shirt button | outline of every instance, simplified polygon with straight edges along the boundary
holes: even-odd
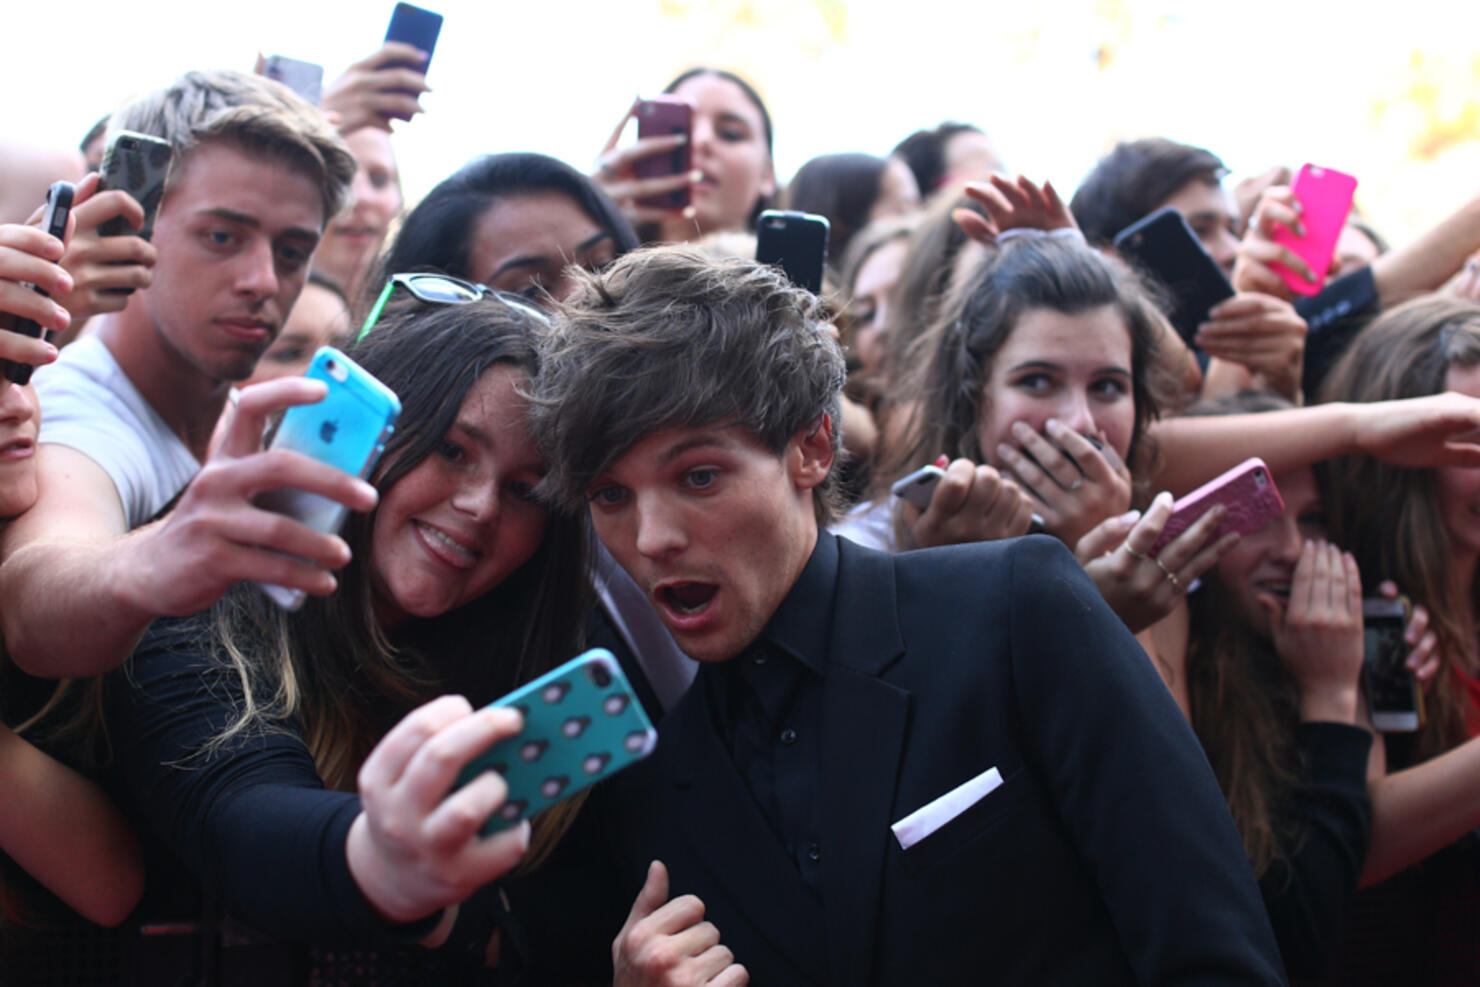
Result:
[[[753,663],[758,666],[766,664],[767,658],[764,653],[759,653],[753,656]]]
[[[810,860],[814,862],[818,861],[820,858],[820,845],[816,842],[812,842],[807,849],[807,855]]]
[[[786,728],[781,731],[779,738],[782,744],[789,745],[794,744],[798,738],[797,732],[791,728]]]

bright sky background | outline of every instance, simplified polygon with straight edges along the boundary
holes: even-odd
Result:
[[[1359,176],[1358,203],[1399,238],[1433,221],[1480,188],[1479,62],[1473,53],[1480,8],[1434,0],[1407,0],[1399,9],[1273,0],[1220,3],[1167,0],[1052,0],[1014,5],[951,0],[699,0],[432,0],[446,20],[431,69],[425,115],[399,129],[395,142],[409,202],[478,152],[539,149],[587,169],[634,94],[652,95],[679,70],[700,62],[733,68],[757,82],[775,117],[777,172],[784,181],[812,154],[853,149],[883,154],[911,130],[950,118],[973,121],[992,133],[1011,168],[1054,181],[1067,195],[1098,156],[1118,138],[1162,134],[1211,148],[1239,174],[1312,160]],[[192,67],[251,67],[258,50],[322,63],[329,79],[380,45],[393,2],[268,0],[223,4],[168,0],[131,4],[86,0],[65,6],[9,0],[4,16],[7,38],[0,134],[40,143],[73,145],[96,118],[130,95]]]

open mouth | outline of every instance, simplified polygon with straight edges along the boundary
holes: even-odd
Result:
[[[677,614],[689,616],[702,612],[714,598],[718,588],[715,584],[695,582],[681,582],[666,585],[659,589],[658,594],[665,604]]]
[[[479,557],[481,553],[438,528],[413,518],[412,523],[415,529],[434,552],[452,564],[464,567],[472,565]]]
[[[27,438],[18,438],[0,445],[0,460],[24,459],[32,455],[34,448],[34,440]]]
[[[1271,583],[1267,582],[1256,584],[1256,588],[1261,592],[1268,594],[1282,600],[1288,600],[1290,595],[1290,584],[1285,582],[1277,583]]]

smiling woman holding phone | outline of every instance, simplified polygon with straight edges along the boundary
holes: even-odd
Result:
[[[468,302],[436,305],[401,292],[348,355],[399,395],[403,409],[372,480],[380,499],[369,515],[352,514],[342,534],[353,554],[333,595],[309,600],[297,613],[279,610],[254,587],[242,583],[204,615],[156,622],[125,669],[104,683],[108,769],[141,824],[235,920],[286,943],[354,944],[385,957],[415,943],[441,948],[419,960],[437,983],[482,968],[499,909],[493,881],[521,862],[534,862],[556,840],[579,804],[572,801],[487,839],[478,830],[505,799],[505,781],[490,771],[448,796],[462,765],[521,726],[517,712],[479,708],[577,653],[586,597],[583,525],[534,499],[546,462],[529,438],[522,388],[537,365],[532,339],[544,316],[517,298],[489,293]],[[227,426],[260,436],[260,421],[242,420]]]

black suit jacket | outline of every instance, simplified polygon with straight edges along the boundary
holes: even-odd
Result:
[[[572,960],[584,946],[607,950],[655,857],[669,866],[672,896],[693,892],[755,984],[1124,983],[1282,983],[1280,960],[1246,856],[1199,744],[1138,645],[1062,545],[1046,536],[887,556],[824,533],[810,562],[765,634],[790,650],[825,648],[820,777],[822,900],[811,895],[737,774],[716,732],[703,684],[692,688],[664,722],[655,755],[596,792],[557,862],[514,892],[515,907],[531,923],[535,958]],[[1002,786],[905,851],[890,824],[995,766]]]

